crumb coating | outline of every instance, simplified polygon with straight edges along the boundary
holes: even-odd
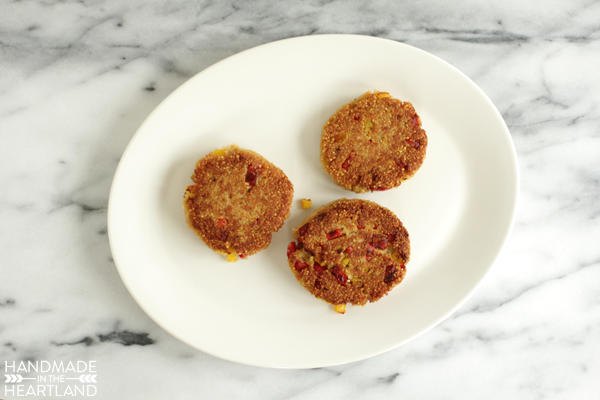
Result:
[[[412,177],[422,165],[425,158],[428,141],[426,133],[421,127],[421,120],[411,103],[392,98],[388,93],[375,91],[366,93],[349,103],[339,108],[324,125],[321,140],[321,152],[320,159],[325,171],[331,175],[335,183],[344,188],[359,193],[391,189],[397,187],[404,181]]]
[[[288,265],[301,285],[316,297],[334,305],[346,304],[361,305],[379,300],[402,281],[406,274],[406,265],[410,258],[410,242],[408,232],[393,212],[373,202],[357,199],[340,199],[319,208],[293,230],[293,238],[299,242],[292,242],[288,247]]]
[[[236,254],[242,258],[249,256],[267,248],[271,242],[272,234],[280,229],[290,214],[293,196],[293,186],[283,171],[253,151],[242,149],[234,144],[209,154],[197,162],[191,179],[196,183],[185,188],[183,204],[187,224],[211,249],[220,254]]]

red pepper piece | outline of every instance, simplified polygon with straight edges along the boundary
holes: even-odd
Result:
[[[347,247],[344,251],[347,254],[352,254],[353,250],[352,246]]]
[[[419,118],[417,114],[415,114],[412,119],[412,122],[415,126],[419,126],[420,122],[419,123]]]
[[[245,182],[248,183],[251,188],[255,186],[257,182],[258,178],[259,175],[262,169],[262,167],[261,166],[249,165],[247,171],[246,177],[245,178]]]
[[[247,255],[245,254],[239,254],[239,257],[243,259],[247,258]]]
[[[366,257],[367,261],[369,261],[373,258],[374,254],[375,247],[370,243],[368,243],[367,246]]]
[[[303,270],[309,266],[308,264],[303,262],[299,260],[296,260],[295,265],[294,264],[295,269],[299,272]]]
[[[287,257],[290,258],[291,254],[293,254],[296,250],[296,244],[293,240],[288,246],[287,249]]]
[[[217,224],[222,227],[228,225],[228,222],[226,218],[222,218],[217,220]]]
[[[350,165],[350,161],[352,156],[350,155],[344,162],[342,165],[342,167],[344,170],[348,170],[348,169]]]
[[[374,189],[374,191],[386,191],[392,189],[390,188],[378,188]]]
[[[374,243],[373,241],[374,247],[379,249],[384,250],[387,248],[388,244],[388,237],[383,236],[379,236],[374,238]]]
[[[388,283],[393,281],[396,270],[396,265],[391,265],[386,267],[385,275],[384,280],[385,283]]]
[[[341,228],[338,228],[334,230],[327,233],[326,235],[328,240],[331,240],[339,237],[343,235],[342,234]]]
[[[314,285],[316,289],[320,290],[322,289],[321,282],[319,280],[315,280],[315,281]]]
[[[318,275],[320,275],[326,271],[326,268],[322,266],[318,263],[315,262],[314,264],[314,268]]]
[[[301,227],[300,227],[298,231],[299,235],[300,236],[304,236],[306,233],[308,229],[308,224],[306,224]]]
[[[220,237],[220,240],[224,242],[228,241],[227,240],[227,233],[222,233]]]
[[[347,278],[347,274],[346,276],[345,272],[337,265],[333,267],[332,272],[336,279],[337,283],[342,284],[340,285],[346,286]]]
[[[416,149],[417,148],[421,145],[420,144],[418,141],[414,141],[409,139],[405,139],[406,143],[410,145],[412,147]]]

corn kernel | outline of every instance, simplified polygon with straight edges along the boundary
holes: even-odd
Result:
[[[312,200],[310,199],[301,199],[300,202],[301,200],[302,209],[308,209],[312,207]]]
[[[221,149],[218,149],[213,152],[213,154],[214,156],[221,157],[225,156],[225,150]]]
[[[360,278],[352,278],[351,280],[353,285],[359,288],[363,287],[364,283],[363,282]]]
[[[232,263],[237,261],[237,257],[236,254],[229,254],[227,257],[227,262],[232,262]]]
[[[337,312],[341,314],[344,314],[346,310],[346,304],[342,304],[338,305],[335,305],[334,309],[336,313]]]
[[[228,249],[228,252],[231,254],[235,254],[236,252],[234,248],[232,247]]]
[[[192,190],[192,186],[189,186],[185,188],[184,198],[188,198],[192,199],[194,198],[194,194]]]
[[[368,132],[372,129],[373,125],[373,123],[370,119],[366,119],[364,123],[365,130]]]
[[[349,258],[344,258],[341,262],[341,264],[345,266],[348,265],[348,264],[350,260]]]
[[[380,98],[391,97],[389,93],[385,92],[377,92],[375,93],[378,98]]]
[[[334,140],[335,142],[339,142],[344,140],[346,139],[348,134],[345,132],[341,132],[343,133],[339,133],[334,136]]]

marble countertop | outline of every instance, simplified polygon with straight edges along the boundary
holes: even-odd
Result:
[[[19,370],[20,363],[63,360],[82,361],[83,380],[97,374],[96,399],[324,399],[422,398],[427,399],[593,399],[600,395],[600,201],[600,1],[511,2],[477,1],[448,2],[340,1],[281,2],[269,1],[53,1],[27,0],[0,3],[0,376],[0,399],[37,398],[25,392],[34,381],[23,380],[20,393],[11,380],[37,376],[30,370]],[[422,336],[385,354],[351,364],[306,370],[283,370],[252,367],[218,359],[183,344],[155,324],[138,306],[126,289],[115,267],[107,237],[107,206],[111,183],[121,155],[136,130],[153,109],[181,84],[210,65],[245,49],[284,38],[328,33],[352,33],[392,39],[423,49],[457,67],[481,87],[500,111],[512,134],[520,162],[521,192],[514,229],[501,255],[479,289],[455,314]],[[59,398],[66,393],[46,393],[38,398]]]

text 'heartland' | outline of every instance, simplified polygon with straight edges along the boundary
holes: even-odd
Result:
[[[97,394],[96,379],[96,361],[34,361],[22,361],[18,363],[14,361],[5,361],[5,369],[4,396],[24,397],[29,396],[41,397],[46,396],[62,397],[73,396],[88,396],[92,397]]]

